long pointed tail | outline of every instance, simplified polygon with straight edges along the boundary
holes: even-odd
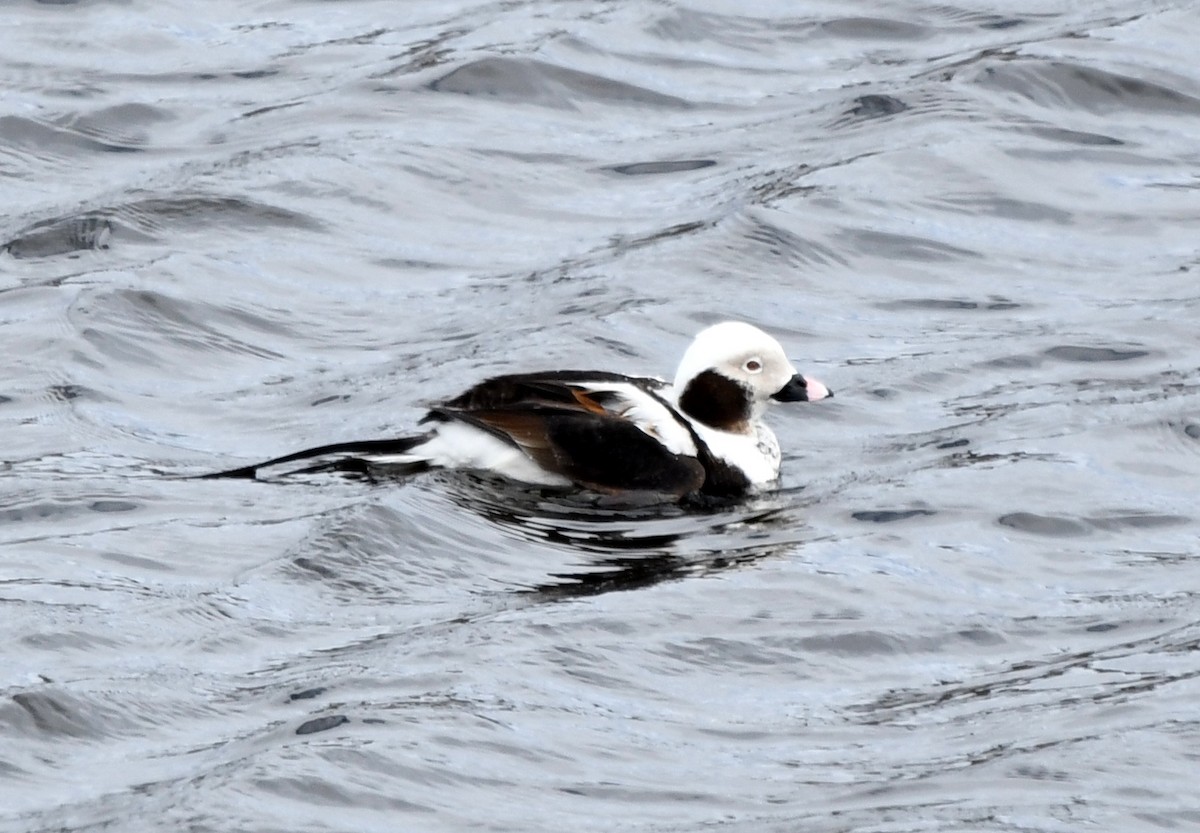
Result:
[[[199,479],[233,478],[256,479],[261,469],[299,461],[311,461],[309,465],[289,472],[295,474],[329,471],[342,471],[367,475],[374,467],[394,469],[397,474],[415,473],[429,468],[428,462],[417,457],[405,457],[407,453],[427,440],[428,435],[390,439],[342,442],[307,449],[239,468],[199,475]]]

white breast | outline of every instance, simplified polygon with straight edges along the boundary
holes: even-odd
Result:
[[[701,440],[706,444],[713,455],[733,467],[743,472],[753,487],[773,484],[779,477],[781,454],[777,439],[766,423],[759,422],[754,424],[752,433],[746,434],[718,431],[698,423],[693,426]]]

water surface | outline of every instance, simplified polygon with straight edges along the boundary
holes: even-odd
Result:
[[[1190,7],[1139,1],[1055,6],[740,3],[23,3],[7,7],[0,150],[6,209],[0,225],[0,317],[6,337],[0,398],[0,609],[8,636],[0,673],[0,828],[16,830],[631,830],[1023,831],[1191,829],[1200,823],[1194,787],[1200,728],[1197,481],[1200,465],[1197,18]],[[837,399],[772,414],[786,456],[780,490],[730,508],[629,510],[448,473],[395,483],[194,481],[187,476],[327,442],[406,433],[428,404],[494,372],[587,366],[668,376],[694,332],[725,317],[749,320],[779,336],[798,365],[837,389]]]

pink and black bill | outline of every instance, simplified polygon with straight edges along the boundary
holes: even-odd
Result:
[[[807,379],[799,374],[795,374],[784,387],[772,395],[772,399],[783,402],[806,401],[817,401],[834,396],[833,392],[822,383],[815,379]]]

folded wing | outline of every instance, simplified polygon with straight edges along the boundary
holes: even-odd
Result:
[[[690,433],[659,393],[666,384],[655,379],[633,379],[621,375],[567,371],[554,373],[504,376],[490,379],[430,411],[425,422],[463,422],[519,448],[542,468],[580,484],[601,491],[645,490],[680,496],[698,490],[706,478]]]

